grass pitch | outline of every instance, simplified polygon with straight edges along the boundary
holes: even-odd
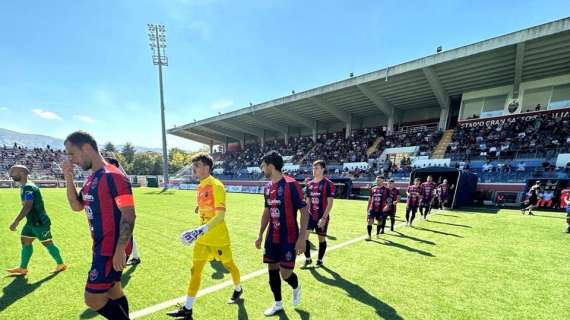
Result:
[[[536,217],[523,216],[516,210],[488,211],[484,210],[446,211],[431,216],[429,221],[417,221],[414,228],[400,227],[371,242],[359,241],[326,253],[324,268],[303,270],[296,268],[302,288],[302,303],[296,309],[291,306],[291,290],[286,283],[282,283],[285,312],[275,318],[284,319],[568,319],[570,315],[570,266],[569,235],[564,234],[565,218],[563,214],[538,212]],[[0,277],[0,319],[89,319],[98,316],[83,305],[83,290],[91,259],[91,242],[86,219],[83,213],[74,213],[69,210],[63,189],[41,189],[52,224],[52,233],[69,270],[54,276],[48,274],[55,265],[42,245],[36,242],[27,277]],[[137,216],[135,236],[140,248],[142,263],[125,271],[122,279],[132,312],[184,295],[186,290],[191,262],[192,249],[179,244],[178,237],[180,232],[198,225],[199,219],[193,212],[195,205],[195,193],[191,191],[172,191],[162,194],[152,189],[135,189]],[[231,236],[234,258],[243,276],[266,267],[261,261],[262,252],[254,248],[263,202],[261,195],[227,194],[227,221]],[[194,319],[264,319],[263,312],[272,302],[267,275],[263,274],[243,282],[244,301],[236,305],[226,305],[231,286],[196,299],[194,310]],[[329,232],[328,248],[365,235],[365,203],[361,201],[335,200]],[[0,190],[0,253],[0,267],[4,269],[18,264],[20,251],[19,232],[12,232],[7,228],[20,209],[18,190]],[[212,263],[205,267],[201,288],[206,288],[231,279],[220,264]],[[168,319],[163,313],[169,309],[147,315],[143,319]],[[398,207],[399,220],[403,217],[404,205]],[[311,235],[312,244],[317,244],[317,236]]]

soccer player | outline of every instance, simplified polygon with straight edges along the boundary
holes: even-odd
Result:
[[[325,253],[327,246],[326,238],[328,226],[330,221],[330,214],[333,204],[335,188],[333,182],[324,176],[326,172],[326,164],[324,160],[318,160],[313,163],[312,170],[314,179],[307,184],[305,194],[306,203],[308,203],[310,215],[306,238],[307,238],[305,252],[306,259],[303,267],[308,267],[312,262],[310,251],[309,233],[313,230],[317,232],[319,242],[318,257],[316,264],[316,268],[322,266]]]
[[[397,203],[398,203],[400,198],[400,194],[399,189],[395,187],[394,180],[390,179],[388,182],[388,186],[386,189],[384,205],[382,210],[383,214],[382,219],[381,229],[380,233],[384,233],[384,229],[386,224],[386,221],[389,216],[391,224],[390,230],[394,232],[394,229]]]
[[[226,210],[224,185],[211,175],[213,168],[213,159],[208,153],[199,153],[192,158],[192,167],[193,175],[200,180],[197,192],[197,206],[196,211],[201,219],[201,226],[195,229],[184,232],[181,236],[181,240],[185,245],[189,245],[196,241],[193,251],[193,259],[189,284],[185,304],[177,310],[167,313],[168,316],[186,319],[192,319],[192,312],[193,304],[200,286],[202,270],[208,261],[219,260],[230,273],[235,287],[232,296],[227,303],[237,303],[243,292],[240,283],[240,273],[233,259],[229,234],[225,221]]]
[[[447,179],[444,179],[442,183],[437,187],[437,189],[439,208],[442,210],[447,208],[450,190],[454,187],[452,185],[450,186]]]
[[[133,236],[132,241],[132,251],[130,260],[127,263],[127,265],[136,265],[141,263],[140,255],[138,249],[138,248],[137,244]],[[113,165],[121,170],[122,173],[126,176],[128,176],[126,172],[122,166],[120,164],[117,159],[116,159],[112,157],[105,157],[105,161],[109,162],[108,163]]]
[[[63,163],[63,171],[67,187],[67,196],[69,204],[72,210],[77,211],[85,210],[91,232],[93,243],[92,265],[89,272],[85,289],[85,304],[107,319],[120,320],[129,318],[129,310],[128,301],[121,287],[121,276],[131,250],[131,240],[136,218],[134,202],[130,183],[127,177],[116,167],[107,163],[99,152],[95,139],[89,133],[78,131],[71,134],[65,139],[64,143],[69,159]],[[86,180],[79,194],[75,188],[73,180],[73,164],[79,165],[84,171],[91,170],[91,174]]]
[[[45,246],[57,265],[52,273],[57,273],[66,270],[66,266],[61,257],[59,249],[53,242],[50,228],[51,222],[46,212],[40,190],[33,182],[28,180],[28,176],[30,172],[28,168],[22,165],[14,165],[9,169],[8,173],[13,180],[21,185],[21,192],[20,196],[22,203],[22,208],[10,226],[10,231],[15,231],[22,219],[26,218],[26,223],[22,229],[21,234],[21,243],[22,245],[20,267],[5,270],[13,276],[26,275],[28,272],[27,267],[33,252],[32,242],[37,239]]]
[[[268,231],[265,236],[263,261],[268,264],[269,282],[274,298],[274,304],[264,312],[264,316],[271,316],[283,310],[281,290],[281,279],[288,283],[293,290],[292,304],[296,306],[300,303],[301,293],[301,286],[294,271],[296,255],[300,255],[305,251],[306,241],[306,233],[309,217],[309,211],[304,200],[300,184],[293,178],[284,176],[281,172],[283,165],[283,158],[277,151],[271,151],[264,155],[261,161],[261,168],[266,178],[270,180],[264,188],[264,200],[265,206],[262,216],[258,237],[255,243],[256,249],[261,249],[263,234],[269,225]],[[301,210],[300,229],[297,220],[297,210]]]
[[[432,176],[428,174],[427,181],[420,185],[420,193],[421,197],[420,202],[420,213],[423,219],[426,220],[428,215],[431,210],[431,204],[433,196],[434,191],[436,187],[436,183],[433,180]]]
[[[520,212],[524,215],[525,212],[528,211],[528,215],[534,215],[532,211],[537,206],[538,200],[538,195],[540,191],[540,181],[536,181],[535,185],[532,186],[527,194],[528,195],[528,199],[527,208],[526,206],[525,208],[523,203],[523,207]]]
[[[416,215],[418,208],[420,196],[420,185],[421,181],[418,177],[414,179],[414,184],[408,187],[406,192],[407,196],[406,213],[406,225],[411,226]],[[410,215],[411,212],[411,217]]]
[[[367,218],[367,230],[368,236],[365,241],[370,241],[371,239],[372,226],[375,219],[377,223],[377,237],[379,237],[381,228],[381,223],[383,215],[382,208],[383,210],[385,199],[386,193],[386,188],[384,185],[384,176],[376,176],[376,185],[370,189],[370,195],[368,203]]]

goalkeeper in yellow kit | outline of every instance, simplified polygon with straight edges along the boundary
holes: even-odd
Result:
[[[243,292],[240,283],[240,273],[233,260],[228,230],[224,220],[226,211],[225,204],[225,194],[224,185],[211,175],[213,167],[213,159],[207,153],[199,153],[192,158],[193,175],[200,180],[197,192],[197,204],[196,212],[200,215],[202,226],[182,233],[181,240],[185,245],[189,245],[196,241],[193,252],[193,262],[188,290],[185,304],[177,310],[167,313],[170,317],[181,318],[187,320],[192,319],[192,306],[200,285],[202,271],[206,263],[214,259],[221,261],[224,266],[230,273],[235,286],[234,291],[228,303],[236,303],[239,299]]]

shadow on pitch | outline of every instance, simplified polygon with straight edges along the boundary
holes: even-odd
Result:
[[[310,269],[311,274],[315,277],[316,280],[330,286],[334,286],[345,290],[349,297],[365,305],[372,307],[380,318],[387,319],[404,319],[398,315],[396,310],[387,304],[383,302],[374,296],[373,296],[360,286],[345,279],[340,275],[323,265],[320,269]],[[321,275],[318,270],[324,270],[332,276],[332,279],[328,277]]]
[[[130,281],[132,276],[132,273],[134,273],[139,265],[138,264],[130,267],[129,268],[126,272],[124,272],[121,278],[121,283],[122,289],[126,287]],[[99,315],[98,314],[98,313],[91,309],[87,308],[80,316],[80,319],[89,319],[94,318]]]
[[[398,231],[394,231],[395,234],[389,234],[391,233],[385,234],[389,236],[394,236],[408,239],[416,241],[422,243],[431,245],[435,245],[437,244],[431,241],[418,238],[408,235],[402,233]]]
[[[228,274],[230,272],[229,271],[225,269],[225,268],[221,262],[216,260],[212,260],[211,262],[210,260],[210,265],[215,272],[212,275],[212,279],[222,279],[224,278],[224,274]]]
[[[450,236],[458,238],[462,238],[464,237],[456,234],[450,233],[448,233],[431,229],[420,227],[414,226],[413,228],[417,229],[418,230],[426,231],[434,233],[441,235]]]
[[[175,193],[175,192],[171,190],[163,191],[165,190],[162,190],[158,191],[150,191],[143,193],[146,195],[174,195]]]
[[[431,257],[435,257],[432,253],[422,250],[411,247],[383,238],[383,242],[381,241],[375,240],[371,240],[371,241],[376,243],[401,249],[414,253],[417,253],[421,255]]]
[[[460,224],[456,224],[444,222],[437,221],[431,220],[427,220],[428,223],[442,224],[452,226],[467,228],[472,228],[471,226]]]
[[[537,213],[533,212],[535,217],[546,218],[563,219],[564,219],[565,221],[566,217],[563,212],[562,214],[561,212],[562,216],[552,216],[536,214]]]
[[[241,299],[236,303],[238,307],[238,320],[248,320],[249,318],[247,311],[245,307],[244,301],[245,300]]]
[[[436,214],[439,216],[443,216],[450,217],[459,218],[459,216],[450,214],[438,213]]]
[[[461,212],[470,213],[481,213],[486,214],[484,213],[493,214],[497,214],[500,210],[502,208],[498,207],[462,207],[459,209]]]
[[[6,309],[12,304],[22,298],[30,294],[37,289],[44,283],[52,279],[58,275],[58,273],[54,273],[36,282],[32,283],[28,283],[29,279],[23,276],[16,276],[7,286],[2,289],[3,293],[2,297],[0,297],[0,312]]]

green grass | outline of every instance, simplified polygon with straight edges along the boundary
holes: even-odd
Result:
[[[286,311],[279,318],[307,319],[567,319],[570,314],[570,271],[568,243],[570,237],[563,233],[565,221],[561,213],[540,213],[535,217],[523,216],[515,210],[502,210],[496,214],[457,211],[434,215],[429,221],[418,221],[415,228],[397,227],[397,233],[390,233],[372,242],[361,241],[329,252],[325,260],[326,268],[305,270],[297,269],[303,292],[302,304],[296,309],[290,305],[291,289],[283,282],[283,294]],[[68,271],[52,277],[48,274],[55,264],[41,245],[36,243],[27,278],[0,278],[0,319],[64,319],[93,318],[97,316],[83,306],[83,289],[90,263],[91,242],[85,216],[81,213],[73,213],[67,208],[64,190],[42,189],[46,205],[52,221],[52,233],[69,267]],[[136,189],[137,220],[135,234],[143,261],[136,269],[127,269],[123,277],[132,312],[185,294],[191,262],[191,248],[180,246],[178,239],[179,233],[198,224],[198,217],[192,212],[195,205],[194,191],[179,191],[160,194],[150,189]],[[227,200],[229,225],[235,260],[243,275],[266,267],[261,261],[262,252],[253,248],[263,203],[261,195],[229,194]],[[272,303],[272,296],[267,283],[267,274],[243,282],[244,302],[238,305],[224,304],[232,291],[228,288],[201,297],[195,303],[195,319],[263,319],[262,311]],[[329,248],[365,234],[365,201],[336,200],[330,230]],[[20,208],[17,190],[0,190],[0,268],[15,266],[19,263],[19,232],[9,232],[8,226]],[[202,279],[202,289],[230,279],[226,271],[215,264],[206,266]],[[163,310],[144,319],[166,319]],[[312,235],[311,241],[316,244],[316,237]],[[400,218],[404,208],[399,206]]]

